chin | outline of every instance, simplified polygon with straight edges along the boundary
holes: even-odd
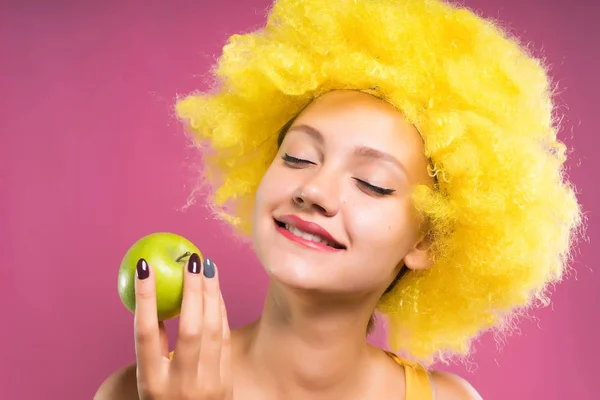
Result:
[[[259,259],[271,279],[286,286],[292,287],[296,289],[311,290],[323,290],[326,285],[323,274],[319,272],[315,266],[300,256],[291,254],[284,254],[279,250],[272,248],[261,254],[259,254]]]
[[[333,265],[326,265],[311,263],[300,256],[292,254],[282,255],[281,252],[274,252],[270,254],[279,253],[276,257],[270,258],[268,256],[260,260],[268,275],[271,281],[283,287],[296,291],[317,294],[321,296],[351,296],[364,294],[369,291],[364,285],[363,281],[354,283],[351,274],[343,273]]]
[[[253,232],[253,247],[258,259],[267,273],[271,280],[287,287],[299,290],[311,291],[323,293],[344,293],[348,292],[344,279],[352,279],[344,265],[344,251],[336,252],[321,251],[309,248],[290,241],[278,232],[272,218],[261,218],[261,223],[255,225]]]

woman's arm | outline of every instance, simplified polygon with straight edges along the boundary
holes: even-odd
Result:
[[[136,371],[136,365],[133,364],[116,371],[105,380],[99,388],[94,397],[94,400],[139,400],[137,388]]]
[[[434,394],[434,400],[483,400],[479,394],[470,383],[457,375],[451,373],[440,371],[434,371],[432,374]]]

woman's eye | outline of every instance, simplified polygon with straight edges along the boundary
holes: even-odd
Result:
[[[384,196],[389,195],[395,192],[395,190],[381,187],[373,185],[367,182],[357,178],[354,178],[357,183],[364,188],[378,195]],[[289,164],[298,165],[306,164],[317,165],[313,162],[308,160],[295,157],[285,153],[282,158],[285,162]]]
[[[308,160],[302,159],[295,157],[288,155],[290,154],[285,153],[282,158],[286,163],[293,164],[310,164],[315,165],[315,163]]]
[[[361,180],[357,178],[354,178],[358,183],[361,186],[374,193],[378,195],[384,196],[389,195],[395,192],[395,190],[393,189],[384,188],[377,186],[371,184],[365,181]]]

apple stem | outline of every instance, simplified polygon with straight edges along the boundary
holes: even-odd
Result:
[[[190,256],[192,254],[188,251],[187,251],[178,258],[177,259],[176,261],[179,262],[183,260],[185,258]]]

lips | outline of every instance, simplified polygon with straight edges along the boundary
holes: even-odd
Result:
[[[329,232],[319,225],[315,223],[306,221],[295,215],[285,215],[274,219],[276,224],[281,228],[285,229],[293,235],[305,240],[316,243],[320,243],[337,250],[343,250],[347,248],[334,238]]]

